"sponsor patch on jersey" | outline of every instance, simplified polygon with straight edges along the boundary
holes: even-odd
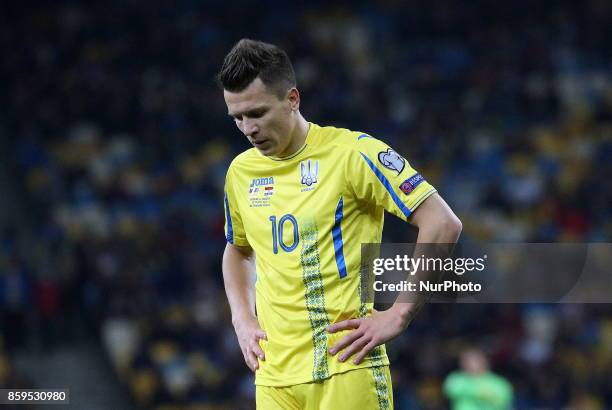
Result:
[[[390,148],[385,151],[379,152],[378,157],[379,162],[386,168],[397,172],[398,176],[403,170],[405,166],[405,162],[404,158],[400,156],[400,155]]]
[[[274,192],[274,177],[264,177],[262,178],[256,178],[251,181],[249,188],[248,195],[249,193],[250,206],[253,207],[270,206],[270,198]]]
[[[425,180],[424,179],[421,174],[417,173],[416,174],[409,178],[404,181],[399,187],[401,191],[408,195],[409,194],[421,183]]]
[[[260,178],[256,178],[251,181],[250,188],[265,186],[274,185],[274,178],[272,177],[264,177]]]
[[[303,192],[312,190],[315,188],[314,184],[318,183],[319,171],[319,161],[314,161],[309,160],[300,162],[300,172],[302,189],[300,190]]]

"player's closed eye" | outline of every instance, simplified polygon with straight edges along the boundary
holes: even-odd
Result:
[[[263,117],[267,111],[268,110],[257,110],[259,111],[255,111],[245,114],[250,118],[257,119]]]
[[[234,114],[229,114],[229,116],[233,118],[236,121],[241,121],[243,120],[243,116],[249,118],[254,119],[258,119],[264,116],[269,110],[268,108],[263,108],[263,107],[254,110],[239,114],[233,115]]]

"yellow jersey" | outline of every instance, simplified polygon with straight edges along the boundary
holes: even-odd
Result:
[[[362,303],[360,295],[361,244],[381,242],[384,214],[386,210],[405,220],[435,189],[398,154],[383,142],[366,134],[333,127],[323,127],[310,123],[304,146],[291,156],[282,158],[266,157],[253,147],[232,160],[226,176],[224,203],[226,220],[225,229],[227,241],[238,246],[250,246],[256,254],[256,309],[258,320],[268,339],[260,342],[266,357],[256,372],[256,385],[285,386],[326,379],[334,374],[359,368],[389,364],[384,345],[378,346],[357,366],[350,359],[342,363],[328,353],[328,349],[350,331],[329,334],[325,327],[335,322],[370,315],[373,303]]]

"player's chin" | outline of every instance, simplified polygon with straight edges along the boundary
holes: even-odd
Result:
[[[260,146],[256,146],[256,147],[260,152],[262,155],[267,156],[275,156],[277,153],[276,147],[272,144],[268,142],[266,142]]]

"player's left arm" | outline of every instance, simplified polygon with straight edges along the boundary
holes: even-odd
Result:
[[[436,252],[450,252],[449,245],[454,245],[457,241],[462,230],[462,223],[447,204],[437,192],[430,196],[419,206],[408,220],[412,224],[418,227],[418,231],[417,244],[415,250],[415,255],[424,254],[430,254]],[[404,329],[406,328],[426,301],[426,294],[421,294],[417,295],[419,298],[415,301],[408,302],[404,300],[405,294],[400,294],[394,304],[389,310],[400,317]],[[442,244],[439,249],[435,250],[428,244]],[[441,256],[437,253],[430,256]],[[443,256],[449,256],[445,253]]]
[[[332,333],[342,330],[355,329],[328,350],[332,355],[341,352],[337,359],[344,361],[355,355],[353,362],[358,365],[373,348],[392,339],[405,330],[425,302],[425,295],[411,303],[397,300],[390,309],[380,312],[374,310],[372,316],[347,320],[330,325],[327,330]],[[419,228],[417,244],[429,244],[433,243],[448,244],[454,244],[458,240],[463,225],[439,194],[435,193],[429,196],[414,211],[408,221]]]

